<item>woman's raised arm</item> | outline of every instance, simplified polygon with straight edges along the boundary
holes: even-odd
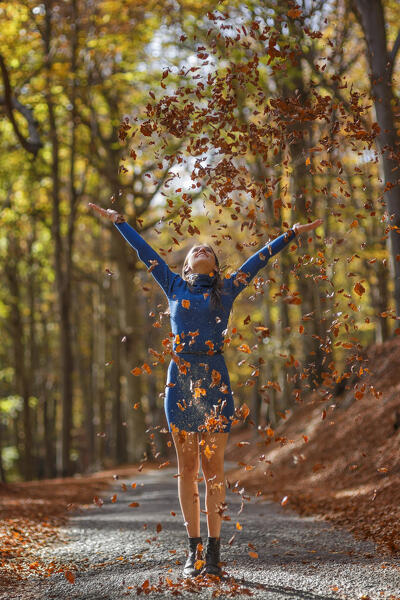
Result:
[[[236,270],[228,281],[231,282],[231,292],[234,299],[238,296],[241,291],[246,287],[261,268],[265,266],[270,258],[275,255],[288,245],[298,234],[316,227],[320,225],[324,220],[318,219],[312,223],[303,224],[297,223],[290,229],[272,241],[268,243],[244,262],[239,269]]]
[[[124,217],[119,213],[111,209],[104,209],[92,203],[88,204],[101,215],[112,221],[116,227],[127,241],[136,251],[139,258],[148,268],[154,278],[168,297],[170,294],[174,280],[180,276],[172,271],[164,260],[144,239],[137,231],[126,222]]]

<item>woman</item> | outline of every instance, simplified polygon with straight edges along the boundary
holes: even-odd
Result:
[[[322,219],[302,225],[297,223],[287,232],[267,244],[245,261],[243,265],[229,277],[222,278],[218,259],[211,246],[204,244],[193,246],[186,256],[181,275],[171,271],[165,262],[125,220],[123,215],[111,209],[103,209],[92,203],[88,204],[101,215],[112,221],[148,268],[166,295],[169,303],[173,341],[165,394],[165,411],[169,429],[172,434],[178,460],[178,494],[188,536],[189,554],[182,574],[189,577],[205,574],[221,576],[220,557],[220,532],[225,496],[224,465],[224,452],[234,413],[234,405],[229,376],[223,355],[224,340],[229,316],[234,300],[269,259],[285,247],[297,234],[314,229],[322,223]],[[200,535],[200,506],[198,490],[199,448],[201,449],[201,463],[206,485],[206,506],[208,537],[205,560],[202,559],[202,539]]]

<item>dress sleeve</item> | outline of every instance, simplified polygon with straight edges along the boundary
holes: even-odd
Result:
[[[174,280],[180,276],[172,271],[163,259],[144,239],[137,231],[126,222],[118,223],[113,223],[123,236],[136,251],[139,258],[148,268],[151,268],[151,274],[163,290],[168,297],[170,294]]]
[[[285,247],[295,238],[296,234],[293,229],[289,229],[289,230],[270,242],[269,242],[245,261],[240,268],[235,271],[227,281],[234,300],[239,294],[251,281],[260,269],[265,266],[270,258],[279,252]]]

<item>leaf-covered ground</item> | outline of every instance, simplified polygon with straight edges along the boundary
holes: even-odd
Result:
[[[400,341],[397,337],[382,344],[369,346],[363,366],[371,371],[361,386],[355,378],[344,382],[350,388],[321,402],[315,393],[281,420],[275,431],[268,427],[257,433],[254,428],[232,439],[226,457],[239,463],[238,468],[230,472],[229,479],[238,480],[250,491],[259,491],[266,497],[289,505],[303,515],[319,515],[349,529],[352,533],[371,540],[377,544],[380,551],[400,556]]]
[[[318,400],[316,394],[281,421],[274,432],[270,426],[257,433],[253,427],[243,431],[233,430],[226,456],[227,461],[239,463],[238,467],[227,472],[227,480],[232,489],[238,480],[255,499],[273,499],[286,508],[291,508],[303,515],[317,515],[377,544],[377,550],[395,558],[400,556],[400,384],[400,340],[397,338],[369,348],[365,366],[370,365],[371,379],[363,381],[362,389],[354,379],[346,382],[348,389],[324,402]],[[1,588],[35,574],[47,577],[60,571],[67,581],[74,581],[74,571],[70,563],[59,559],[42,561],[38,556],[41,550],[56,544],[69,544],[64,532],[71,511],[83,510],[89,507],[101,510],[103,497],[112,505],[116,498],[108,493],[117,473],[119,478],[130,477],[144,466],[131,465],[100,472],[91,476],[38,481],[0,486]],[[145,472],[160,471],[170,463],[144,465]]]
[[[68,523],[60,528],[63,539],[36,549],[36,561],[46,567],[54,563],[58,568],[47,577],[33,571],[26,581],[21,581],[0,593],[0,600],[116,600],[139,595],[161,598],[176,596],[183,598],[248,597],[261,600],[329,600],[337,598],[344,600],[399,600],[400,578],[400,559],[386,559],[374,551],[373,543],[355,540],[347,531],[310,517],[300,517],[290,507],[248,496],[242,489],[231,487],[227,492],[228,520],[223,523],[221,539],[221,556],[225,577],[220,582],[203,576],[193,580],[182,578],[182,569],[186,556],[187,539],[179,509],[174,466],[166,469],[154,469],[139,473],[133,468],[128,480],[121,478],[99,495],[97,503],[70,513]],[[199,494],[204,498],[204,483],[200,483]],[[201,532],[206,534],[205,519],[203,514]]]
[[[31,573],[35,572],[46,576],[55,571],[68,571],[68,566],[60,564],[42,564],[37,558],[37,551],[48,544],[64,539],[60,528],[68,522],[69,512],[93,504],[93,499],[109,488],[116,470],[99,472],[89,476],[50,479],[9,484],[0,484],[0,550],[1,556],[0,583],[1,587],[25,578]],[[118,473],[122,476],[132,472],[133,466],[118,469]]]

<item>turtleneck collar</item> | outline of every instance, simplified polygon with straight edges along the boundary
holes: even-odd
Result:
[[[204,288],[211,287],[215,280],[215,276],[210,276],[209,274],[197,273],[192,273],[187,276],[187,281],[195,288]]]

